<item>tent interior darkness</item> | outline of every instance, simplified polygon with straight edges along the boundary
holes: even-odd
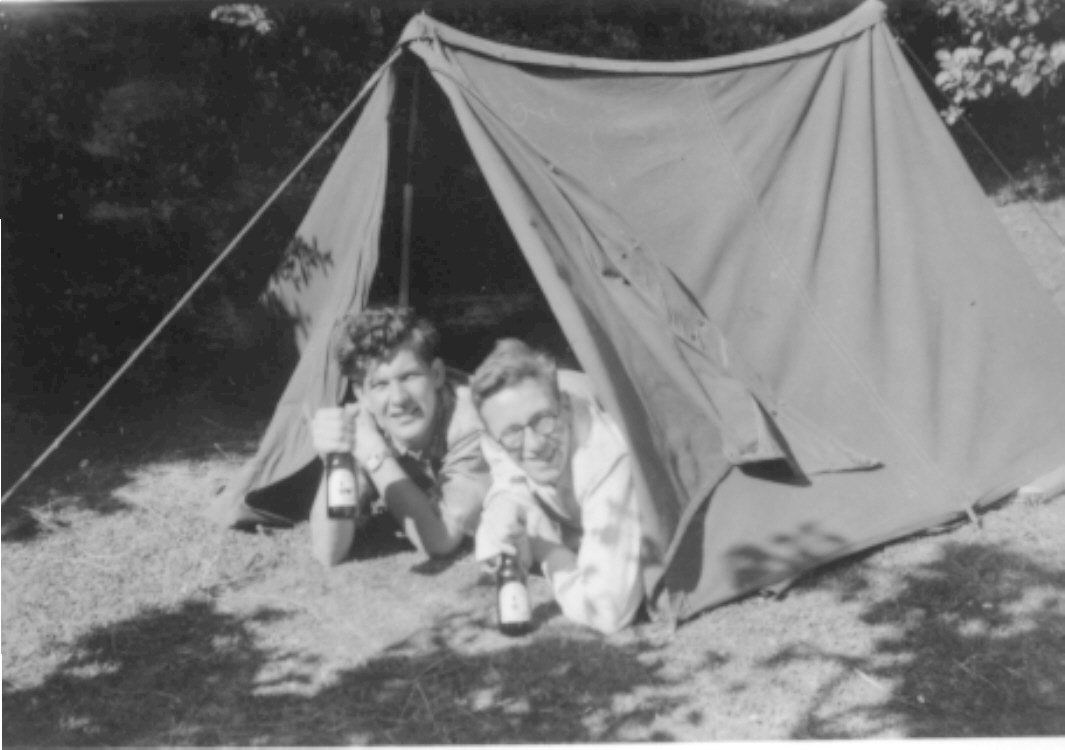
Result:
[[[441,329],[444,360],[451,366],[471,373],[499,337],[516,336],[555,355],[563,367],[580,367],[573,353],[483,177],[442,91],[427,77],[420,60],[409,54],[401,56],[397,70],[401,88],[410,94],[395,99],[389,131],[389,170],[382,230],[380,262],[370,290],[371,304],[394,304],[399,296],[404,184],[408,179],[413,187],[411,247],[410,304]],[[418,111],[414,131],[412,158],[408,158],[411,106],[416,97]],[[422,77],[415,93],[409,83],[415,74]]]

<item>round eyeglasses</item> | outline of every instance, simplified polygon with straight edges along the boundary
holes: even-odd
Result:
[[[560,424],[560,417],[557,413],[547,412],[534,416],[532,420],[523,426],[514,425],[506,429],[498,438],[498,442],[509,451],[517,451],[523,448],[526,430],[530,430],[542,437],[550,437],[556,432]]]

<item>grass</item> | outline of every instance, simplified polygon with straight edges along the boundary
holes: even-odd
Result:
[[[532,582],[537,629],[525,639],[506,639],[492,628],[493,592],[467,551],[447,561],[428,563],[382,526],[358,562],[323,571],[310,557],[304,528],[268,533],[218,531],[201,514],[254,446],[271,404],[201,392],[137,407],[103,408],[4,512],[2,584],[3,741],[23,745],[281,745],[680,741],[727,739],[1061,735],[1065,727],[1065,499],[1005,504],[977,525],[915,538],[821,569],[778,599],[752,597],[708,613],[672,633],[647,623],[606,640],[563,621],[540,580]],[[1065,252],[1028,206],[1010,203],[997,208],[1021,249],[1065,312]],[[1038,207],[1065,234],[1065,198]]]

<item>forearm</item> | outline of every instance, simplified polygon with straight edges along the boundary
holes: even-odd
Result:
[[[349,554],[355,533],[356,525],[354,519],[335,519],[328,516],[325,487],[327,487],[323,476],[311,508],[309,522],[312,552],[315,558],[325,566],[334,566],[344,561]]]
[[[383,498],[386,506],[418,549],[431,556],[445,555],[455,550],[464,537],[463,529],[452,529],[440,515],[430,499],[406,473],[394,457],[388,457],[372,475],[372,480]]]
[[[608,634],[619,630],[631,621],[642,598],[642,584],[639,577],[639,566],[636,560],[602,550],[595,554],[587,554],[593,550],[582,549],[578,555],[560,543],[536,539],[532,544],[533,553],[551,586],[555,598],[566,617]]]
[[[583,532],[576,552],[558,543],[535,542],[533,551],[551,585],[557,601],[567,617],[606,633],[614,632],[631,622],[643,598],[641,567],[642,536],[637,500],[633,487],[630,462],[626,457],[618,461],[581,503]]]
[[[484,562],[493,560],[502,554],[516,555],[524,568],[528,569],[535,561],[531,551],[525,521],[532,499],[516,493],[512,487],[502,490],[495,488],[485,497],[483,510],[475,535],[475,555],[477,560]]]

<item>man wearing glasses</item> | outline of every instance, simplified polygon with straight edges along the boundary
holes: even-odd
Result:
[[[588,379],[580,373],[558,370],[553,359],[515,339],[500,340],[469,381],[474,402],[486,427],[482,447],[493,478],[476,536],[476,557],[483,561],[496,560],[501,553],[516,555],[526,570],[538,564],[565,616],[608,634],[630,624],[643,598],[640,570],[641,533],[630,451],[618,425],[597,405]]]

